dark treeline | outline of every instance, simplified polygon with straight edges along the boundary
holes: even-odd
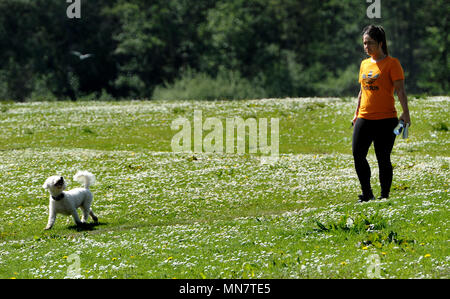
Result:
[[[386,29],[390,54],[400,59],[406,74],[406,85],[409,93],[447,94],[449,73],[448,44],[448,17],[450,10],[448,0],[381,0],[381,19],[370,19],[366,16],[367,0],[128,0],[82,0],[80,19],[69,19],[66,14],[68,3],[64,0],[0,0],[0,99],[17,101],[50,99],[145,98],[242,98],[320,96],[356,96],[359,87],[357,81],[360,61],[365,57],[361,42],[361,30],[370,23],[383,25]],[[73,51],[93,55],[81,60]]]

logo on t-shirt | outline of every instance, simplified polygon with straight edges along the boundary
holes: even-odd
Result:
[[[365,84],[364,89],[367,90],[377,90],[380,88],[377,86],[373,86],[373,85],[379,77],[380,75],[379,73],[375,75],[373,75],[373,71],[370,71],[367,75],[365,74],[362,75],[362,79]]]

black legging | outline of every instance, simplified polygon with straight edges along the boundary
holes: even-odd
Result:
[[[373,141],[379,168],[379,177],[381,188],[381,196],[388,198],[392,182],[393,172],[390,156],[395,140],[396,135],[392,132],[398,123],[398,118],[393,118],[377,120],[370,120],[358,118],[354,126],[352,148],[356,172],[359,179],[364,197],[372,197],[373,195],[370,183],[371,171],[366,157],[371,144]]]

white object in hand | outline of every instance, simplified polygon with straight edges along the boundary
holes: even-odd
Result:
[[[400,120],[398,124],[394,129],[394,131],[393,131],[395,135],[400,135],[404,127],[404,121],[402,120]]]
[[[403,131],[403,136],[402,134],[403,139],[407,139],[408,137],[408,133],[409,123],[407,123]]]

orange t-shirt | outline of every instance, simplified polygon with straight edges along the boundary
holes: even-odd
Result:
[[[394,81],[400,80],[404,80],[404,73],[402,68],[398,59],[388,56],[376,63],[372,58],[370,58],[363,60],[360,67],[359,80],[362,92],[360,105],[358,114],[358,118],[362,118],[372,120],[391,118],[397,117],[397,112],[395,108],[394,91]]]

